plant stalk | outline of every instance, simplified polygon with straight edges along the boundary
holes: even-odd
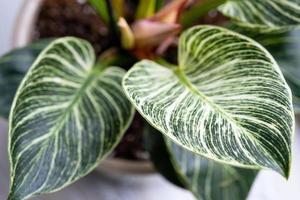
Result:
[[[180,20],[182,25],[184,28],[188,27],[192,25],[199,19],[209,12],[209,11],[214,9],[218,7],[226,2],[226,0],[200,0],[196,5],[192,6],[189,10],[184,13],[183,14]]]
[[[114,9],[115,19],[120,19],[118,18],[123,17],[124,11],[124,0],[112,0],[113,7]]]
[[[106,0],[106,5],[109,16],[109,23],[111,32],[114,38],[117,38],[117,40],[115,40],[117,44],[115,45],[120,45],[120,41],[118,28],[117,22],[115,18],[115,15],[111,1],[112,0]]]
[[[137,19],[141,19],[150,17],[154,15],[156,9],[157,1],[155,0],[140,0],[137,11],[136,18]]]

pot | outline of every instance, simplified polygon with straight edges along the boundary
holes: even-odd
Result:
[[[12,48],[17,48],[25,46],[31,42],[32,40],[33,31],[36,20],[38,16],[39,10],[44,0],[32,0],[28,1],[26,0],[21,7],[20,11],[17,17],[14,28],[11,44]],[[131,161],[123,159],[109,157],[102,161],[102,163],[95,170],[106,170],[124,173],[135,174],[146,174],[155,172],[153,165],[150,161]]]

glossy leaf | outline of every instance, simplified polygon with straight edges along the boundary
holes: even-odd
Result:
[[[212,26],[198,26],[188,30],[181,35],[179,44],[178,67],[168,67],[146,60],[137,63],[124,77],[123,84],[126,93],[137,109],[153,126],[177,143],[191,151],[211,159],[233,165],[250,168],[265,168],[272,169],[288,178],[291,161],[291,143],[294,130],[294,115],[292,107],[291,93],[277,64],[269,53],[255,41],[229,30]]]
[[[79,179],[95,168],[99,163],[117,144],[131,121],[134,111],[133,107],[126,98],[121,86],[121,81],[125,72],[122,68],[112,67],[106,68],[95,64],[95,54],[90,44],[82,40],[70,37],[55,40],[38,57],[23,80],[18,90],[12,107],[9,124],[9,142],[11,173],[11,190],[8,200],[22,200],[45,193],[56,191]]]
[[[176,144],[166,137],[163,137],[158,131],[153,128],[149,128],[146,138],[148,142],[154,144],[149,147],[149,151],[152,158],[156,158],[154,164],[167,179],[174,183],[174,177],[182,181],[179,185],[176,181],[175,184],[183,187],[191,191],[195,195],[197,199],[202,200],[245,200],[257,174],[257,171],[239,168],[228,165],[221,164],[200,156],[188,151]],[[160,155],[164,155],[164,157],[152,153],[160,150]]]
[[[0,58],[0,86],[1,90],[0,99],[0,117],[8,118],[9,111],[16,91],[19,85],[25,74],[34,61],[42,50],[48,45],[51,39],[46,39],[32,44],[26,47],[15,50],[10,52],[6,54]]]
[[[219,8],[223,14],[234,19],[241,26],[253,29],[256,29],[262,32],[279,31],[284,31],[294,29],[300,27],[300,0],[227,0],[227,2]]]

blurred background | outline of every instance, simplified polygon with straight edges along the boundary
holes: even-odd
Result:
[[[161,199],[184,200],[194,200],[193,196],[188,192],[175,186],[168,182],[158,174],[154,172],[141,173],[136,174],[112,171],[103,169],[94,172],[76,183],[57,193],[45,196],[38,199],[53,200],[120,200],[154,200]],[[69,13],[65,13],[65,17],[69,20],[69,27],[64,27],[64,22],[53,24],[46,22],[51,18],[55,19],[60,16],[54,9],[42,12],[40,16],[45,19],[34,25],[32,21],[36,14],[40,0],[0,0],[0,56],[7,52],[14,47],[19,47],[26,44],[31,39],[37,39],[42,36],[46,36],[50,30],[55,35],[67,34],[67,30],[72,29],[76,20],[83,20],[84,27],[79,27],[76,33],[79,37],[87,37],[95,43],[95,47],[97,51],[101,51],[102,46],[99,46],[98,40],[103,39],[101,34],[105,33],[105,29],[97,29],[98,34],[94,35],[90,33],[88,34],[81,32],[86,26],[90,31],[92,24],[102,24],[94,16],[88,8],[72,8]],[[248,200],[281,200],[285,199],[292,200],[298,200],[300,196],[300,141],[296,132],[294,148],[294,154],[291,175],[288,181],[273,172],[267,171],[260,172],[252,188]],[[9,181],[9,177],[7,151],[7,124],[3,119],[0,122],[0,200],[5,199],[8,191]],[[78,12],[81,9],[86,12],[88,17],[78,19]],[[31,30],[33,26],[38,26],[35,31]],[[298,125],[297,132],[299,132]],[[68,1],[62,0],[67,3]]]

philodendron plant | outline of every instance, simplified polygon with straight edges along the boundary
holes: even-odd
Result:
[[[89,173],[114,149],[131,123],[136,109],[149,124],[145,125],[145,140],[146,146],[157,169],[170,181],[193,192],[197,199],[222,200],[241,200],[246,198],[259,169],[270,169],[288,179],[291,165],[291,148],[295,126],[294,111],[299,111],[300,101],[300,70],[300,31],[294,30],[300,26],[300,0],[176,0],[172,1],[154,0],[140,0],[137,4],[135,20],[127,19],[123,9],[126,5],[125,1],[93,0],[90,1],[109,28],[114,41],[110,48],[97,58],[90,43],[79,38],[67,37],[40,41],[7,54],[0,61],[0,86],[1,90],[0,111],[3,117],[9,117],[9,150],[11,185],[8,200],[23,200],[46,193],[54,192],[65,187]],[[212,16],[220,11],[225,17],[211,25],[199,25],[200,19],[208,13]],[[133,60],[138,60],[126,73],[126,64]],[[220,23],[223,27],[215,26]]]

